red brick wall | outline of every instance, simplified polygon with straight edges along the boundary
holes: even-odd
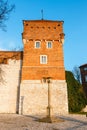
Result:
[[[50,21],[42,20],[39,20],[35,21],[24,21],[24,27],[23,38],[26,39],[31,39],[35,40],[36,39],[41,39],[39,40],[43,39],[47,40],[46,39],[52,40],[53,39],[58,40],[60,37],[60,33],[62,33],[63,29],[63,27],[62,29],[63,21],[58,21],[60,22],[56,21]]]
[[[22,60],[23,52],[22,51],[18,52],[19,51],[15,52],[17,51],[0,51],[0,64],[7,64],[8,63],[8,59]]]
[[[23,35],[23,39],[25,39],[24,48],[23,60],[22,75],[22,80],[43,79],[41,78],[46,77],[52,77],[54,79],[64,80],[65,78],[64,62],[63,55],[63,47],[61,42],[60,41],[60,34],[64,33],[63,32],[63,28],[62,26],[63,22],[61,20],[60,22],[56,21],[47,21],[41,20],[39,21],[24,21],[24,28]],[[40,55],[47,55],[48,59],[47,64],[40,64]],[[37,49],[35,47],[35,42],[36,40],[40,40],[41,42],[41,48]],[[48,41],[51,40],[52,42],[52,48],[48,49],[46,46],[46,41]]]

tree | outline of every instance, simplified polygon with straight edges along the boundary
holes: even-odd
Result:
[[[81,79],[81,76],[79,67],[76,66],[74,67],[72,72],[76,80],[80,83]]]
[[[5,21],[9,19],[9,15],[13,10],[15,7],[14,3],[13,5],[9,5],[8,0],[4,1],[5,0],[0,0],[0,29],[1,29],[5,31],[6,25],[5,26]],[[3,72],[0,66],[0,82],[4,80],[3,79],[2,74]]]
[[[69,112],[79,112],[86,106],[87,102],[86,97],[83,91],[82,85],[79,83],[78,82],[74,77],[73,73],[69,71],[66,71],[66,79],[68,91],[68,96],[69,108]]]
[[[13,5],[9,5],[8,0],[4,1],[5,0],[0,0],[0,28],[4,30],[5,30],[6,26],[5,23],[5,21],[9,19],[9,16],[11,12],[12,12],[15,7],[14,3]]]

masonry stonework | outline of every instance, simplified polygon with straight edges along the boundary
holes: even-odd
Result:
[[[0,71],[1,69],[0,74],[0,113],[18,113],[18,105],[19,101],[18,97],[20,84],[20,80],[21,64],[22,60],[21,59],[21,52],[11,52],[1,51],[0,54]]]
[[[31,115],[39,115],[37,114],[42,115],[40,114],[44,115],[47,115],[48,97],[48,84],[46,83],[41,83],[41,81],[39,80],[34,80],[36,81],[30,80],[24,80],[23,82],[22,80],[21,89],[20,108],[20,114]],[[68,113],[68,109],[67,94],[67,89],[65,81],[53,80],[51,84],[51,102],[52,112],[53,110],[52,114],[54,115],[55,114],[66,114]]]

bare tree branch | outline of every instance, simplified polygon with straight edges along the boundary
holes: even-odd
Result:
[[[9,5],[8,2],[8,0],[4,1],[5,0],[0,0],[0,28],[4,30],[5,30],[6,26],[5,21],[9,19],[9,16],[11,12],[12,12],[15,7],[14,3],[13,5]]]
[[[79,67],[76,66],[74,67],[72,72],[76,80],[80,83],[81,81],[81,76]]]

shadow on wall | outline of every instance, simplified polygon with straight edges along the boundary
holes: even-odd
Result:
[[[17,90],[17,95],[16,108],[16,113],[19,114],[19,109],[20,97],[20,88],[21,80],[22,68],[23,54],[22,52],[21,55],[22,60],[19,62],[21,62],[20,65],[19,76]],[[23,112],[23,98],[21,98],[21,103],[22,109],[21,107],[22,111],[21,109],[21,115]]]
[[[4,78],[5,72],[0,65],[0,84],[5,84],[6,82]]]

